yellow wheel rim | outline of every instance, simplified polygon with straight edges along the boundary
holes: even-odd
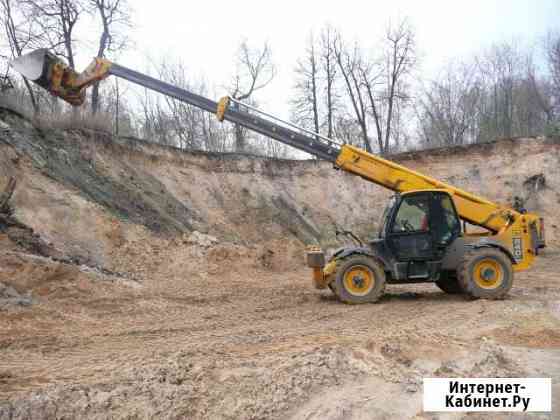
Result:
[[[365,296],[373,289],[375,282],[375,276],[373,272],[369,267],[362,265],[356,265],[349,268],[344,274],[343,280],[344,286],[347,292],[355,296]]]
[[[475,264],[473,274],[473,278],[477,286],[484,289],[496,289],[502,285],[504,277],[504,270],[501,264],[496,260],[489,258],[484,258]]]

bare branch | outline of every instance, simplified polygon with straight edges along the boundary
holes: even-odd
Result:
[[[263,48],[251,48],[246,41],[242,41],[237,52],[236,63],[237,70],[229,89],[233,97],[239,100],[252,101],[254,93],[270,84],[276,74],[276,70],[272,60],[272,53],[268,43],[264,43]],[[245,130],[240,126],[235,124],[236,151],[242,151],[246,148],[246,143],[245,139],[246,135]]]

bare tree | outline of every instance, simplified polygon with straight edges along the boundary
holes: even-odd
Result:
[[[368,135],[367,106],[364,92],[363,92],[359,69],[363,66],[363,59],[362,52],[356,43],[352,48],[347,47],[342,40],[340,34],[338,34],[334,43],[334,53],[338,67],[343,78],[348,96],[357,122],[361,130],[361,135],[364,147],[369,152],[373,152]]]
[[[545,126],[551,126],[555,117],[554,90],[553,82],[549,78],[541,76],[532,62],[528,60],[525,76],[519,81],[517,103],[516,118],[518,121],[518,130],[517,135],[532,135],[539,131]]]
[[[172,132],[175,134],[179,147],[186,149],[204,149],[203,143],[204,141],[199,134],[199,129],[201,117],[203,111],[197,108],[183,102],[164,95],[164,101],[167,105],[167,109],[171,118]],[[202,84],[197,87],[193,86],[192,82],[186,76],[187,72],[183,63],[179,61],[172,61],[168,60],[161,62],[158,68],[159,78],[169,83],[186,89],[192,91],[202,92],[204,88]]]
[[[533,51],[518,42],[497,44],[474,57],[475,65],[462,63],[450,65],[440,77],[427,85],[417,103],[417,109],[422,142],[429,146],[452,145],[488,141],[500,137],[525,136],[545,133],[555,118],[553,84],[550,77],[541,71],[533,61]]]
[[[140,106],[142,111],[137,122],[139,126],[141,136],[150,141],[166,145],[176,145],[171,128],[171,122],[172,118],[162,103],[162,97],[154,94],[146,89],[144,89],[139,99]]]
[[[276,71],[272,59],[272,52],[267,42],[260,48],[251,48],[245,39],[241,43],[238,49],[236,60],[237,71],[233,78],[230,90],[231,96],[237,100],[251,102],[253,98],[254,93],[268,85],[274,78]],[[237,124],[234,126],[235,134],[235,147],[237,151],[244,151],[246,144],[246,134],[244,129]]]
[[[360,139],[362,135],[360,126],[357,124],[354,116],[348,113],[337,113],[333,122],[334,132],[334,136],[339,140],[345,143],[350,144],[361,146]]]
[[[94,16],[98,17],[102,29],[98,44],[97,57],[105,57],[109,53],[115,53],[125,48],[129,40],[126,32],[131,23],[131,16],[129,4],[127,0],[88,0],[89,10]],[[97,112],[99,103],[99,82],[93,86],[91,97],[91,109],[94,114]]]
[[[488,140],[500,137],[509,137],[523,135],[532,135],[544,132],[554,117],[554,87],[550,76],[540,72],[534,62],[534,52],[532,48],[528,48],[518,41],[514,41],[494,45],[476,57],[484,88],[483,92],[484,96],[479,113],[480,138]]]
[[[483,111],[484,121],[487,133],[485,137],[489,138],[504,137],[511,137],[514,133],[516,98],[518,83],[523,77],[526,69],[527,56],[521,50],[517,44],[505,42],[493,45],[482,54],[477,57],[478,65],[486,87],[487,103]]]
[[[143,94],[139,99],[142,112],[138,119],[139,130],[144,137],[159,143],[178,147],[189,150],[228,151],[230,146],[228,126],[220,123],[214,116],[198,108],[173,98],[144,90]],[[190,80],[187,76],[188,72],[181,61],[173,60],[163,60],[154,65],[158,78],[174,85],[205,96],[209,96],[206,84],[203,80],[199,81]]]
[[[551,81],[553,104],[554,102],[553,108],[557,119],[560,119],[560,32],[552,32],[547,35],[545,45],[546,57]]]
[[[409,23],[407,20],[402,20],[395,26],[388,25],[385,36],[388,47],[385,55],[387,82],[387,113],[385,123],[385,135],[384,146],[381,152],[388,152],[389,148],[389,140],[391,136],[391,127],[393,120],[393,112],[396,102],[408,100],[408,95],[404,88],[406,84],[404,79],[413,69],[416,64],[417,59],[416,54],[415,36]]]
[[[114,135],[119,136],[137,136],[137,131],[134,125],[134,121],[135,109],[138,101],[131,101],[129,87],[130,85],[120,83],[118,78],[107,81],[101,85],[101,91],[98,112],[93,116],[87,116],[106,128],[111,130]],[[88,113],[85,107],[83,112]]]
[[[23,6],[28,19],[36,26],[41,33],[41,46],[49,49],[58,55],[64,57],[71,68],[75,68],[75,48],[77,41],[75,35],[75,31],[78,23],[83,16],[85,10],[83,0],[20,0]],[[50,96],[49,101],[51,113],[60,114],[65,106],[53,96]],[[71,114],[74,119],[79,118],[79,110],[74,107]]]
[[[335,50],[336,32],[332,26],[328,25],[323,28],[320,34],[320,52],[319,56],[320,66],[325,85],[326,122],[327,126],[327,137],[332,138],[334,133],[334,123],[337,106],[336,82],[338,73],[337,70]]]
[[[560,33],[550,33],[548,37],[546,48],[548,62],[550,74],[554,85],[556,90],[555,94],[560,95]]]
[[[295,78],[294,95],[291,104],[292,120],[316,132],[321,132],[332,139],[335,129],[336,113],[342,108],[339,99],[337,88],[337,78],[339,74],[337,60],[335,52],[335,43],[337,39],[337,34],[333,27],[327,25],[321,31],[319,37],[310,34],[303,57],[297,61],[295,69]]]
[[[21,3],[14,4],[11,0],[0,0],[1,13],[0,17],[9,48],[12,59],[21,56],[23,52],[26,48],[34,46],[39,37],[30,22],[25,19],[21,7]],[[39,105],[31,85],[27,79],[22,76],[23,80],[31,102],[34,113],[39,113]]]
[[[439,79],[430,82],[424,89],[417,102],[417,110],[419,117],[422,143],[430,147],[439,146],[450,146],[477,142],[478,109],[480,108],[481,88],[477,70],[473,64],[461,63],[450,63]]]
[[[395,125],[395,121],[403,114],[410,99],[408,79],[414,69],[417,61],[415,39],[414,33],[407,20],[401,20],[396,26],[388,25],[385,32],[381,57],[361,61],[358,66],[358,71],[361,83],[369,103],[368,111],[372,118],[375,125],[378,147],[381,154],[389,153],[392,148],[396,150],[399,146],[399,141],[403,136],[402,132],[396,132],[395,128],[404,129],[404,124]]]
[[[370,62],[363,60],[357,65],[357,70],[361,85],[365,91],[366,98],[369,100],[369,112],[373,118],[377,136],[378,150],[383,154],[386,148],[384,143],[383,136],[384,127],[383,126],[383,111],[386,96],[382,90],[381,96],[378,93],[379,86],[384,87],[383,78],[383,69],[379,64],[379,62]]]
[[[169,97],[157,94],[144,88],[140,101],[142,112],[140,123],[142,135],[146,138],[158,143],[183,148],[194,148],[193,140],[194,136],[193,131],[192,110],[189,105]],[[182,63],[163,61],[154,65],[158,78],[183,88],[187,87],[184,67]]]
[[[47,47],[53,50],[59,55],[63,56],[67,61],[70,67],[75,68],[75,53],[74,46],[75,42],[74,33],[76,26],[84,11],[84,4],[79,0],[21,0],[27,11],[29,20],[30,18],[36,25],[40,27]]]
[[[297,123],[306,127],[310,126],[315,132],[319,132],[319,115],[318,94],[319,72],[317,55],[315,46],[316,42],[313,34],[310,34],[304,58],[297,61],[295,72],[296,76],[295,83],[295,93],[291,103],[293,118]]]
[[[344,82],[349,101],[355,114],[356,121],[361,128],[361,135],[364,146],[369,152],[373,151],[369,130],[372,120],[374,124],[378,150],[381,154],[385,154],[398,147],[399,140],[405,138],[402,132],[395,133],[395,120],[402,117],[411,98],[408,80],[417,63],[415,40],[414,34],[407,20],[401,20],[397,26],[389,25],[386,30],[381,49],[382,53],[375,57],[368,57],[356,42],[352,48],[348,48],[338,35],[334,43],[334,52],[338,66]],[[401,122],[397,126],[399,130],[404,130],[406,125]]]

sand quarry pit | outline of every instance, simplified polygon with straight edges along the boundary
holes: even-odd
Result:
[[[18,180],[11,204],[16,225],[4,219],[0,233],[0,419],[77,418],[300,419],[341,419],[526,418],[512,414],[439,414],[422,412],[422,377],[552,377],[553,411],[534,418],[560,418],[556,401],[560,401],[560,253],[558,249],[560,190],[560,144],[552,139],[516,139],[457,150],[398,155],[400,162],[501,202],[519,194],[547,219],[549,245],[533,270],[517,274],[512,292],[502,301],[469,300],[445,294],[432,285],[390,286],[379,304],[351,306],[338,303],[328,291],[314,290],[302,257],[305,244],[314,241],[332,248],[334,222],[362,234],[374,231],[387,191],[333,170],[327,163],[279,161],[243,156],[186,153],[130,139],[111,139],[99,133],[77,130],[64,132],[39,130],[13,112],[0,111],[0,176]],[[546,186],[535,190],[532,178],[542,174]]]

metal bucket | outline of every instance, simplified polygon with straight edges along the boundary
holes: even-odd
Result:
[[[65,63],[46,49],[39,49],[10,61],[11,66],[18,72],[31,81],[50,91],[52,90],[52,70],[55,64],[60,64],[64,67],[66,67]]]
[[[63,99],[73,105],[81,105],[85,99],[85,89],[82,89],[77,83],[80,75],[72,69],[61,59],[46,49],[39,49],[32,52],[12,60],[10,64],[14,69],[25,77],[48,91],[52,94]]]

